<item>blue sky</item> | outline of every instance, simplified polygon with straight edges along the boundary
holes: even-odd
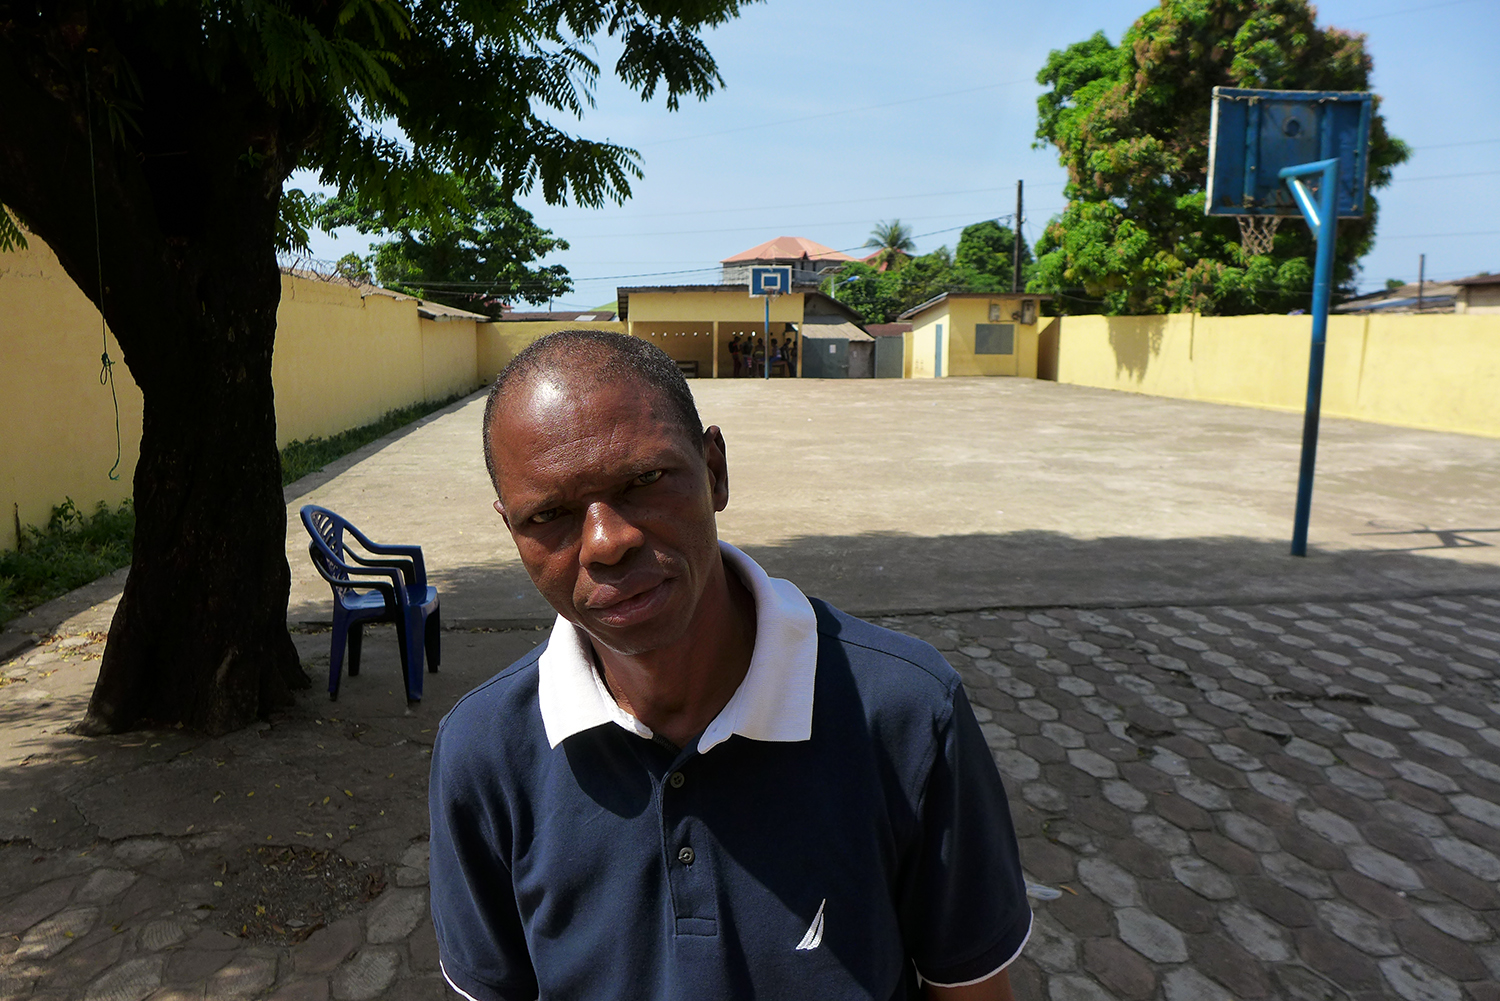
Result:
[[[1064,174],[1050,149],[1034,149],[1036,73],[1049,53],[1102,29],[1114,42],[1148,4],[1142,0],[1075,0],[1069,3],[1019,4],[961,0],[821,0],[817,4],[770,0],[706,37],[727,83],[716,95],[669,114],[660,98],[647,104],[611,77],[601,80],[597,105],[572,132],[637,148],[645,174],[625,205],[599,210],[551,207],[535,196],[521,201],[571,247],[547,260],[567,265],[578,288],[554,308],[589,308],[613,300],[616,285],[716,282],[717,261],[778,235],[798,235],[844,250],[862,246],[875,222],[898,217],[917,233],[920,252],[955,243],[962,225],[1014,212],[1016,179],[1026,180],[1026,236],[1032,240],[1063,205]],[[1389,129],[1417,149],[1384,192],[1376,246],[1363,262],[1362,288],[1378,288],[1390,277],[1416,280],[1418,254],[1425,253],[1430,280],[1500,270],[1500,61],[1500,5],[1493,0],[1336,0],[1319,4],[1319,23],[1366,33]],[[369,242],[351,230],[313,236],[313,256],[332,260]],[[607,71],[615,51],[606,42],[597,55]],[[291,185],[316,188],[315,178],[298,176]]]

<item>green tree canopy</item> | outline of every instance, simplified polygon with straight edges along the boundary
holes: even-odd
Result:
[[[1308,305],[1314,243],[1302,220],[1288,220],[1279,228],[1271,254],[1245,259],[1235,219],[1203,215],[1212,88],[1218,85],[1275,89],[1368,90],[1372,64],[1362,36],[1316,24],[1307,0],[1163,0],[1139,18],[1115,46],[1101,32],[1050,55],[1037,80],[1051,88],[1039,98],[1038,140],[1055,146],[1068,173],[1068,209],[1052,220],[1038,244],[1038,264],[1030,289],[1059,294],[1063,307],[1075,312],[1146,313],[1187,310],[1211,313],[1281,312]],[[1373,244],[1379,206],[1371,193],[1364,218],[1339,223],[1335,281],[1348,293],[1360,259]],[[1387,133],[1377,99],[1370,132],[1370,190],[1389,184],[1393,168],[1410,156],[1407,146]]]
[[[378,243],[360,264],[378,284],[419,297],[499,317],[502,306],[518,301],[541,304],[574,288],[564,265],[532,266],[535,261],[556,250],[568,250],[568,243],[534,224],[532,214],[506,197],[497,177],[484,172],[471,180],[454,179],[458,204],[444,205],[440,211],[394,213],[383,211],[357,191],[319,202],[313,216],[324,231],[352,225],[362,234],[392,233],[392,238]]]
[[[308,682],[285,626],[290,583],[271,371],[281,281],[275,251],[304,241],[311,208],[302,194],[282,191],[293,170],[310,169],[342,195],[395,219],[424,213],[435,220],[465,202],[454,181],[496,175],[503,198],[534,190],[549,203],[594,206],[627,198],[640,166],[632,149],[572,134],[565,126],[589,109],[601,71],[591,55],[600,36],[619,42],[613,73],[647,100],[661,94],[670,110],[684,97],[706,98],[723,80],[699,33],[734,17],[750,0],[470,0],[455,4],[404,0],[81,0],[64,4],[0,2],[0,202],[55,251],[67,273],[102,312],[143,395],[143,431],[133,484],[137,519],[130,575],[116,613],[89,711],[93,730],[122,730],[147,719],[224,732],[288,702]]]
[[[882,271],[874,265],[863,262],[848,262],[822,282],[822,289],[861,314],[870,323],[894,322],[904,311],[948,291],[1009,292],[1012,286],[1014,242],[1013,230],[990,219],[963,228],[955,253],[945,245],[927,254],[907,258],[903,267]],[[1031,250],[1022,240],[1022,286],[1029,280],[1034,266]],[[908,237],[908,249],[915,248]]]
[[[962,231],[954,258],[954,273],[963,291],[1008,292],[1013,288],[1015,253],[1015,234],[1011,228],[990,220],[968,226]],[[1023,239],[1020,246],[1021,279],[1020,287],[1024,289],[1034,267],[1031,249]]]

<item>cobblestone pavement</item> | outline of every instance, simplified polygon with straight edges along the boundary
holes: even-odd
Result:
[[[983,612],[879,619],[935,644],[962,673],[1009,789],[1037,915],[1033,936],[1012,974],[1021,1001],[1226,1001],[1232,999],[1498,1001],[1500,987],[1500,597],[1477,595],[1353,603]],[[431,722],[459,693],[539,639],[539,633],[445,634],[444,673],[429,678],[429,706],[403,715],[384,696],[393,642],[366,640],[366,669],[335,707],[314,697],[262,727],[212,741],[163,732],[87,741],[51,733],[0,778],[0,889],[0,998],[112,1001],[260,998],[350,1001],[444,997],[426,905],[424,781]],[[293,947],[254,944],[221,929],[228,861],[255,844],[329,844],[353,860],[384,865],[386,890]],[[55,701],[69,714],[67,683],[84,692],[98,634],[55,640],[0,668],[0,720],[10,723]],[[312,674],[325,637],[298,637]]]
[[[1359,603],[981,613],[882,620],[937,645],[963,675],[1007,783],[1028,878],[1062,893],[1037,902],[1033,936],[1013,973],[1018,997],[1070,1001],[1165,998],[1169,1001],[1265,998],[1447,1001],[1500,999],[1500,689],[1500,599],[1487,596]]]
[[[97,632],[55,638],[0,667],[0,921],[0,999],[119,1001],[260,998],[294,1001],[443,998],[449,994],[438,970],[436,943],[427,912],[426,779],[435,722],[459,695],[540,640],[540,631],[445,633],[443,673],[428,676],[428,704],[409,712],[399,687],[394,635],[379,626],[367,636],[362,674],[346,679],[337,704],[314,690],[271,720],[217,739],[152,730],[91,739],[69,735],[63,724],[82,715],[105,637]],[[285,847],[330,852],[372,874],[341,900],[346,909],[297,907],[298,893],[277,901],[268,864]],[[315,679],[327,668],[327,632],[295,635],[305,666]],[[267,907],[262,923],[280,922],[276,936],[242,937],[242,915],[252,921]]]

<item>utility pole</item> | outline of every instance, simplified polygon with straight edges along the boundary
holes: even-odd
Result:
[[[1418,314],[1422,311],[1424,303],[1425,269],[1425,253],[1419,256],[1419,283],[1417,308]]]
[[[1021,229],[1023,214],[1023,180],[1017,180],[1017,200],[1014,221],[1013,264],[1013,272],[1012,293],[1019,293],[1021,280],[1021,252],[1022,242]]]

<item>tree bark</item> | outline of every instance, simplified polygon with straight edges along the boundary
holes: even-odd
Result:
[[[242,281],[241,298],[255,322],[197,331],[200,351],[159,359],[141,375],[145,410],[140,455],[133,482],[137,519],[132,566],[113,622],[89,712],[88,730],[119,731],[147,720],[184,723],[213,734],[235,729],[292,700],[291,689],[308,685],[285,625],[291,574],[284,554],[286,528],[270,369],[280,277],[272,267],[269,281]],[[122,345],[144,334],[116,330]]]
[[[147,723],[184,725],[213,734],[229,731],[292,701],[292,689],[309,686],[285,625],[290,583],[271,370],[280,282],[274,248],[280,189],[296,153],[278,147],[277,117],[248,82],[225,79],[217,89],[190,88],[142,58],[133,69],[147,98],[130,143],[113,137],[83,87],[83,35],[63,32],[28,47],[0,49],[0,199],[57,253],[64,269],[102,311],[144,396],[143,434],[133,485],[137,522],[131,570],[112,625],[84,731],[111,733]]]

